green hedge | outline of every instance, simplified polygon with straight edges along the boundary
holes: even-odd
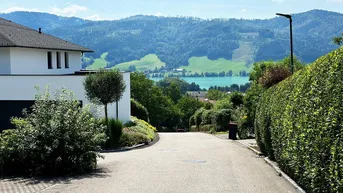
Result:
[[[307,192],[320,193],[343,192],[343,121],[343,47],[322,57],[315,62],[310,66],[300,71],[291,77],[264,92],[257,108],[256,114],[255,125],[256,138],[261,150],[270,157],[275,159],[283,170],[297,181]]]
[[[149,114],[147,109],[140,103],[134,99],[131,99],[131,115],[143,120],[147,122],[149,122]]]

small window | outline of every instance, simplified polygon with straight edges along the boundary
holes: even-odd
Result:
[[[69,55],[66,51],[64,54],[65,58],[64,56],[65,62],[65,68],[69,68]]]
[[[47,54],[48,65],[48,69],[53,69],[52,62],[52,54],[53,53],[49,52]]]
[[[60,69],[61,69],[61,57],[60,52],[57,52],[56,54],[57,68]]]

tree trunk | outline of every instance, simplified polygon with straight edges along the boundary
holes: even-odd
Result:
[[[119,118],[118,113],[119,115],[118,110],[119,112],[118,107],[118,101],[116,101],[116,119],[118,122]]]
[[[109,126],[108,119],[107,104],[104,105],[105,111],[105,120],[107,128],[107,132],[109,136],[108,136],[111,140],[112,138],[112,132],[110,127]]]
[[[104,105],[105,113],[105,118],[106,124],[108,127],[108,119],[107,108],[107,104]]]

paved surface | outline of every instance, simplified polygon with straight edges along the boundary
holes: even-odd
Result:
[[[99,162],[99,171],[94,174],[73,179],[54,181],[35,181],[36,190],[27,188],[30,183],[28,180],[22,182],[14,180],[11,181],[5,180],[0,181],[0,193],[25,192],[58,193],[171,193],[267,193],[296,193],[295,189],[282,178],[278,177],[276,172],[261,158],[258,158],[254,153],[232,141],[221,139],[211,135],[199,133],[183,133],[181,134],[160,134],[160,141],[148,148],[122,152],[103,154],[107,157]]]

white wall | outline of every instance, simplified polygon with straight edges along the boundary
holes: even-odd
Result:
[[[43,49],[21,48],[14,47],[10,49],[11,73],[12,74],[71,74],[81,69],[81,52],[69,51],[47,50]],[[48,69],[48,65],[47,52],[52,52],[52,59],[53,69]],[[64,52],[69,52],[69,68],[65,69],[64,56]],[[57,65],[56,52],[60,52],[61,60],[61,69],[57,69]]]
[[[0,74],[9,74],[11,73],[10,60],[10,48],[0,48]]]
[[[41,90],[45,88],[46,84],[50,86],[50,91],[53,92],[57,89],[63,87],[74,92],[76,100],[82,100],[84,105],[89,104],[89,102],[86,98],[83,83],[85,76],[73,75],[53,75],[49,76],[43,75],[0,75],[0,90],[2,91],[0,94],[0,100],[34,100],[35,93],[37,94],[35,86],[39,86]],[[130,73],[123,73],[124,78],[126,85],[126,90],[122,98],[119,102],[119,119],[123,121],[124,123],[130,120],[131,111],[130,102]],[[116,118],[116,111],[115,104],[111,104],[113,105],[108,106],[108,113],[109,117]],[[101,116],[104,116],[103,105],[100,109]]]

